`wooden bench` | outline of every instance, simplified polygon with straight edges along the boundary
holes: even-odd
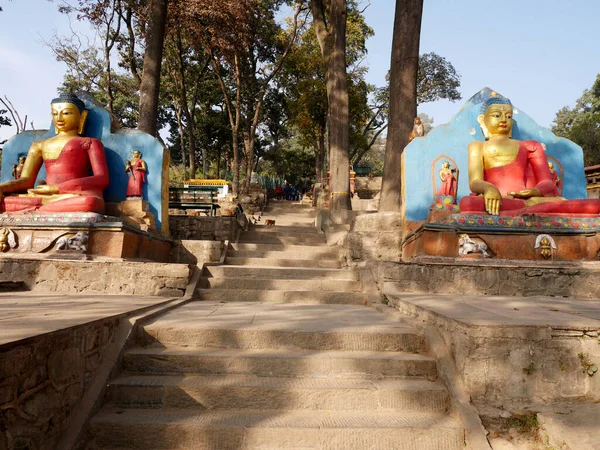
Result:
[[[169,187],[169,208],[188,210],[186,209],[194,209],[207,211],[210,216],[215,216],[219,206],[216,200],[219,187],[215,186],[192,186],[188,187]]]

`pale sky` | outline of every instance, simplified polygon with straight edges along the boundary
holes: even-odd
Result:
[[[419,110],[433,117],[435,126],[448,122],[470,96],[487,86],[510,98],[514,104],[543,126],[550,126],[558,109],[566,105],[573,106],[584,90],[591,87],[600,69],[600,0],[506,0],[502,2],[486,2],[479,0],[425,0],[421,37],[421,53],[435,52],[447,58],[462,76],[462,100],[456,103],[442,102],[421,105]],[[0,13],[0,96],[7,95],[22,115],[26,114],[38,129],[47,129],[50,123],[48,106],[62,80],[65,69],[64,65],[55,61],[51,51],[41,42],[51,38],[56,30],[60,34],[69,34],[69,23],[66,17],[58,13],[56,4],[45,0],[0,0],[4,11]],[[375,36],[368,41],[369,54],[366,63],[369,68],[368,81],[381,86],[389,68],[395,0],[371,0],[365,12],[368,24],[375,29]],[[0,141],[15,133],[14,127],[0,127]],[[364,7],[369,0],[361,0]]]

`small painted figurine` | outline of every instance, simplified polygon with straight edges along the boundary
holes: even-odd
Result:
[[[20,179],[22,173],[26,158],[25,156],[21,156],[20,158],[19,156],[19,163],[12,166],[13,169],[12,174],[13,179],[16,180]]]
[[[142,154],[138,150],[134,150],[132,160],[126,160],[126,172],[130,173],[126,193],[127,197],[142,197],[142,189],[143,185],[146,181],[146,173],[147,169],[145,161],[142,158]]]
[[[488,248],[487,244],[483,240],[479,238],[472,238],[467,234],[461,234],[459,237],[459,247],[458,254],[461,256],[474,253],[481,253],[485,257],[489,257]]]
[[[554,167],[554,166],[553,162],[549,161],[548,164],[551,176],[557,188],[558,194],[562,193],[562,181],[558,173]]]
[[[439,196],[450,196],[456,198],[457,184],[457,180],[455,174],[456,170],[450,168],[450,163],[447,161],[443,161],[442,168],[439,173],[439,176],[442,182],[439,190],[437,194]]]
[[[416,137],[423,137],[424,135],[424,127],[422,123],[421,118],[417,117],[414,119],[414,123],[413,128],[411,131],[409,135],[409,143]]]

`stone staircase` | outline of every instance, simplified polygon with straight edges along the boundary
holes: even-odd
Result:
[[[256,226],[228,249],[225,265],[207,267],[194,297],[198,300],[179,307],[140,329],[131,347],[124,354],[121,373],[110,382],[102,410],[91,420],[88,449],[109,448],[249,450],[301,449],[456,450],[464,448],[464,428],[451,411],[448,391],[437,378],[435,361],[425,354],[425,336],[409,324],[391,318],[368,307],[357,272],[339,267],[336,250],[326,246],[324,237],[310,227],[310,209],[291,208],[286,202],[285,206],[277,204],[270,213],[290,226]]]

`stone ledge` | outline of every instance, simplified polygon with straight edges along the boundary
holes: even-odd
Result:
[[[401,312],[437,329],[446,345],[450,348],[457,373],[476,406],[485,409],[495,408],[515,412],[527,406],[551,404],[556,402],[576,400],[600,401],[600,378],[590,377],[582,370],[579,354],[587,354],[592,361],[600,361],[600,351],[596,339],[581,329],[597,333],[598,320],[591,318],[579,318],[574,311],[572,328],[563,324],[558,329],[563,331],[568,328],[575,333],[554,335],[555,326],[535,324],[537,317],[525,318],[519,326],[515,320],[508,326],[487,310],[497,310],[492,301],[486,303],[487,298],[480,298],[479,321],[484,315],[488,321],[487,325],[478,324],[477,320],[468,318],[477,314],[475,310],[467,312],[464,319],[460,319],[460,307],[465,304],[458,298],[455,302],[448,296],[413,296],[396,292],[385,291],[389,304]],[[507,316],[516,309],[505,305],[504,309]],[[563,306],[568,302],[562,301]],[[533,324],[527,325],[528,320]]]
[[[596,282],[600,269],[600,262],[555,262],[503,260],[463,260],[455,258],[430,257],[406,262],[370,262],[369,266],[373,269],[377,282],[395,282],[400,284],[405,292],[477,295],[529,296],[542,295],[566,297],[596,298],[600,297],[600,284]]]
[[[37,292],[109,294],[183,296],[189,277],[189,267],[184,264],[169,264],[135,261],[109,260],[80,261],[70,260],[56,260],[36,258],[10,257],[12,258],[0,258],[0,282],[7,281],[23,284],[28,290]]]

